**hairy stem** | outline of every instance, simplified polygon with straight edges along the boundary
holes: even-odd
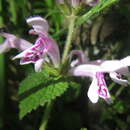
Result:
[[[48,104],[47,104],[44,112],[44,116],[41,123],[39,130],[46,130],[47,125],[50,115],[51,109],[52,111],[52,106],[53,106],[52,102],[48,102]]]
[[[65,46],[62,59],[62,63],[64,64],[66,62],[67,56],[70,50],[71,46],[73,33],[74,29],[75,21],[76,16],[73,15],[73,13],[70,17],[70,23],[68,29],[68,34]]]

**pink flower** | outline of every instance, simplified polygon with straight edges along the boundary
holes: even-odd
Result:
[[[83,52],[84,51],[78,50],[72,50],[70,54],[70,60],[74,57],[72,56],[77,56],[77,58],[75,60],[71,61],[71,62],[70,66],[73,67],[77,66],[78,65],[83,64],[89,61],[88,57],[85,56]]]
[[[46,20],[38,16],[36,17],[34,17],[27,19],[27,23],[33,27],[34,28],[30,30],[29,33],[34,35],[38,35],[38,38],[33,46],[25,50],[13,58],[14,59],[20,58],[21,59],[20,62],[21,65],[25,64],[34,63],[36,72],[41,71],[42,66],[44,62],[52,62],[56,68],[57,67],[58,67],[60,62],[60,58],[59,49],[55,41],[49,36],[48,37],[48,32],[49,26]]]
[[[128,56],[121,60],[105,60],[107,61],[99,60],[86,63],[88,64],[83,64],[79,65],[76,67],[72,68],[71,73],[75,76],[83,76],[90,77],[92,80],[92,82],[89,88],[88,93],[87,93],[89,98],[92,102],[93,103],[97,103],[97,102],[99,98],[100,97],[107,101],[107,102],[111,101],[111,97],[109,91],[108,91],[104,76],[105,73],[109,73],[110,76],[112,80],[122,85],[126,86],[130,84],[127,80],[123,79],[122,80],[122,75],[126,76],[130,76],[130,73],[128,69],[128,66],[130,66],[130,56]]]

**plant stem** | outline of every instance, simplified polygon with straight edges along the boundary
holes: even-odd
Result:
[[[53,106],[52,102],[48,102],[45,109],[44,114],[44,116],[41,123],[39,130],[46,130],[47,125],[50,115],[51,109],[52,111],[52,106]]]
[[[62,60],[62,64],[64,64],[66,62],[67,56],[70,50],[71,46],[73,33],[74,29],[75,21],[76,16],[72,14],[70,17],[70,24],[69,25],[67,38],[64,50]]]
[[[99,2],[99,4],[98,4],[91,9],[83,15],[79,17],[79,18],[76,23],[76,25],[80,25],[87,21],[88,20],[96,15],[96,17],[99,13],[100,12],[109,7],[113,4],[121,0],[101,0],[103,1]]]
[[[118,97],[124,89],[126,87],[122,86],[117,90],[117,91],[115,95],[115,97]]]

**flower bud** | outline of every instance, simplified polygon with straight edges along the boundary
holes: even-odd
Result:
[[[94,6],[99,3],[100,0],[86,0],[85,3],[90,6]]]
[[[74,7],[78,6],[80,4],[80,0],[71,0],[71,6]]]

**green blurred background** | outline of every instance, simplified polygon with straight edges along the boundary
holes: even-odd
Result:
[[[117,84],[112,82],[106,74],[107,81],[112,97],[114,101],[113,104],[108,105],[101,99],[97,104],[93,104],[89,101],[86,93],[89,86],[90,82],[89,80],[79,79],[75,79],[82,84],[78,90],[73,88],[68,90],[64,95],[56,100],[55,104],[50,116],[50,121],[49,119],[47,130],[130,130],[130,86],[126,87]],[[73,49],[78,44],[82,45],[82,49],[92,60],[97,59],[119,59],[124,57],[130,54],[130,0],[123,0],[116,4],[110,8],[105,10],[97,17],[88,22],[87,22],[80,26],[73,39]],[[38,130],[41,120],[43,116],[43,112],[44,108],[40,107],[35,111],[32,112],[25,117],[21,120],[19,120],[18,112],[19,114],[18,104],[19,102],[17,93],[20,81],[23,80],[26,75],[33,71],[32,65],[20,66],[18,61],[12,61],[11,58],[18,53],[16,50],[12,50],[5,54],[0,54],[0,130]],[[59,10],[54,0],[36,0],[38,1],[30,0],[0,0],[0,25],[1,31],[5,31],[16,35],[26,39],[30,41],[35,41],[36,37],[28,35],[28,31],[29,27],[26,23],[26,18],[33,16],[41,16],[47,18],[51,27],[49,32],[58,43],[62,52],[63,47],[65,42],[67,32],[65,27],[67,26],[67,22],[62,15]],[[0,38],[1,44],[4,39],[1,36]]]

